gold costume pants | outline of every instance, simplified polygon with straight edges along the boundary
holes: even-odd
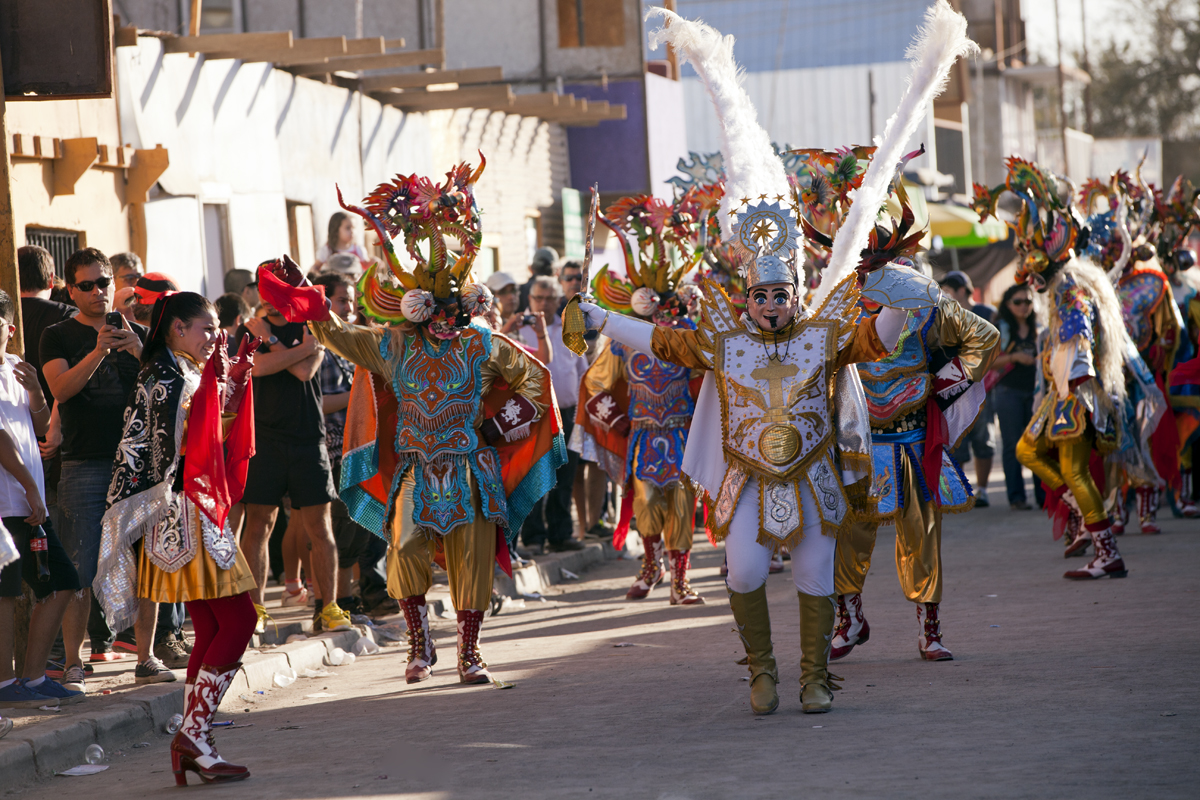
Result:
[[[1093,434],[1090,429],[1075,442],[1050,442],[1044,433],[1031,442],[1029,436],[1023,436],[1017,445],[1016,455],[1021,464],[1027,467],[1052,490],[1057,489],[1065,484],[1074,497],[1084,517],[1085,523],[1091,524],[1103,522],[1108,518],[1103,498],[1090,473],[1089,464],[1094,442]],[[1058,456],[1057,464],[1046,455],[1053,447],[1057,447]]]
[[[915,469],[908,459],[906,451],[901,451],[899,479],[903,481],[905,507],[895,515],[896,539],[895,561],[899,581],[907,599],[915,603],[939,603],[942,595],[941,555],[940,551],[941,509],[931,500],[923,500]],[[850,523],[839,536],[834,573],[836,594],[861,593],[870,564],[878,526],[878,521],[855,521]]]
[[[470,481],[475,520],[468,524],[456,527],[442,538],[452,603],[456,610],[486,610],[490,605],[496,552],[496,525],[482,518],[478,491],[473,474]],[[426,593],[432,585],[432,562],[436,547],[434,539],[416,531],[412,519],[414,480],[410,471],[402,481],[392,520],[391,542],[387,556],[388,594],[397,599]]]
[[[690,484],[674,484],[662,489],[649,482],[634,478],[633,483],[634,490],[633,509],[640,535],[646,536],[663,535],[665,550],[691,551],[694,527],[694,492]]]

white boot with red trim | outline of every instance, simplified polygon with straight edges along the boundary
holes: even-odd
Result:
[[[1127,576],[1127,570],[1118,549],[1110,526],[1107,520],[1102,522],[1088,525],[1092,536],[1095,554],[1092,560],[1083,568],[1066,572],[1064,578],[1076,580],[1087,580],[1105,577],[1122,578]]]
[[[626,594],[626,599],[642,599],[648,596],[655,585],[663,580],[665,573],[661,562],[664,544],[661,535],[642,536],[644,551],[641,572]]]
[[[920,628],[919,641],[919,651],[922,658],[928,661],[940,661],[953,660],[953,654],[941,643],[942,635],[940,630],[939,603],[916,603],[917,617]]]
[[[837,660],[849,655],[855,646],[866,643],[869,639],[870,629],[862,610],[861,593],[838,595],[837,608],[837,624],[831,644],[830,661]]]
[[[1156,519],[1160,490],[1156,487],[1150,486],[1148,487],[1138,487],[1135,491],[1137,502],[1142,534],[1147,535],[1160,534],[1162,530]]]

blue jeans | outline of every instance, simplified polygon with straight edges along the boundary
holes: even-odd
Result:
[[[90,588],[96,576],[102,529],[102,521],[106,508],[106,501],[113,470],[113,460],[63,460],[58,492],[58,502],[61,518],[60,541],[76,567],[82,588]]]
[[[1002,459],[1008,500],[1010,504],[1027,501],[1023,469],[1016,456],[1016,447],[1031,419],[1033,412],[1033,391],[1026,392],[997,384],[993,389],[991,394],[999,425],[1002,443]]]

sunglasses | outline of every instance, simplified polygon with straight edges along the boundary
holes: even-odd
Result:
[[[1032,304],[1032,299],[1014,299],[1009,302],[1015,306],[1027,306]]]
[[[581,280],[582,276],[580,275],[576,275],[572,276],[564,276],[561,278],[562,282],[576,282]]]
[[[105,276],[93,281],[83,281],[72,284],[74,287],[82,292],[89,293],[98,287],[102,290],[107,289],[112,283],[112,278]]]

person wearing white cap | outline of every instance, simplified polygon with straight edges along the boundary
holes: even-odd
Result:
[[[498,304],[503,322],[507,322],[516,312],[518,305],[518,286],[515,279],[508,273],[503,271],[497,271],[488,276],[485,283],[492,292]]]

